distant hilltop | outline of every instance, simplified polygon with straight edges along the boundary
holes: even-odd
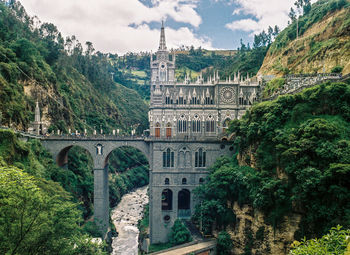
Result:
[[[277,36],[268,51],[261,67],[259,73],[263,75],[274,75],[281,76],[292,73],[328,73],[336,71],[340,72],[344,75],[350,73],[350,0],[321,0],[314,3],[310,12],[300,17],[298,21],[298,39],[297,36],[297,20],[293,22]]]

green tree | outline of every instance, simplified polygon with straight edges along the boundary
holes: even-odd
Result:
[[[347,247],[350,243],[348,239],[350,235],[350,230],[343,230],[341,226],[336,227],[331,229],[328,234],[324,235],[319,239],[304,240],[300,242],[296,241],[292,244],[292,249],[289,254],[292,255],[327,255],[325,254],[342,255],[346,251]]]
[[[52,182],[34,178],[21,170],[13,167],[0,167],[0,250],[2,254],[77,254],[76,251],[82,248],[80,245],[85,237],[81,236],[77,222],[79,218],[79,213],[75,204],[69,202],[70,196],[57,184]],[[92,254],[102,254],[101,250],[90,242],[83,245],[87,248],[92,247],[97,252]]]
[[[180,219],[176,219],[173,226],[172,225],[171,231],[169,235],[169,242],[173,244],[174,246],[177,245],[192,241],[192,239],[191,235],[189,231],[186,227],[181,221]]]
[[[227,232],[223,231],[222,231],[218,234],[217,241],[217,254],[220,255],[227,255],[231,254],[231,251],[233,247],[233,243],[230,236]]]

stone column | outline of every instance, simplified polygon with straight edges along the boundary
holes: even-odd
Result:
[[[108,176],[108,165],[104,168],[95,168],[94,171],[94,219],[104,237],[105,233],[106,235],[109,225],[109,199]]]

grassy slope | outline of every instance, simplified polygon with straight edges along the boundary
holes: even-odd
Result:
[[[40,34],[40,30],[35,30],[31,27],[28,16],[23,12],[18,15],[20,7],[15,11],[6,7],[0,2],[0,111],[2,115],[2,123],[6,125],[11,124],[20,129],[28,129],[29,122],[33,120],[33,113],[36,99],[40,102],[43,118],[51,123],[53,128],[65,131],[69,128],[81,130],[86,127],[91,131],[94,127],[98,128],[102,126],[106,132],[111,132],[112,128],[129,129],[131,124],[140,123],[142,128],[147,128],[147,112],[148,108],[138,93],[119,84],[110,82],[110,67],[104,63],[103,57],[93,56],[89,57],[80,53],[70,55],[62,49],[52,50],[50,45],[54,44],[57,48],[61,46]],[[50,52],[57,54],[53,61],[49,62]],[[11,31],[18,31],[15,36]]]
[[[280,76],[287,73],[308,73],[323,72],[323,64],[325,68],[325,72],[330,72],[334,66],[344,66],[343,74],[350,73],[350,6],[349,1],[334,0],[328,1],[321,0],[314,4],[309,14],[302,16],[299,21],[300,29],[300,36],[298,40],[295,39],[296,35],[296,21],[280,33],[270,48],[267,54],[259,73],[264,74],[274,74]],[[343,6],[344,2],[348,4]],[[340,9],[336,6],[342,6]]]

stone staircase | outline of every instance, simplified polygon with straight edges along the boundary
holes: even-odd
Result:
[[[203,241],[204,239],[198,228],[190,221],[192,220],[183,220],[183,222],[190,232],[194,241]]]
[[[268,101],[276,99],[278,96],[282,95],[291,94],[295,94],[301,92],[303,89],[311,87],[327,81],[344,81],[349,78],[348,77],[349,75],[343,77],[341,74],[333,73],[326,73],[322,74],[295,74],[286,76],[286,83],[283,85],[283,89],[275,92],[273,95],[268,98],[262,99],[262,101]]]

